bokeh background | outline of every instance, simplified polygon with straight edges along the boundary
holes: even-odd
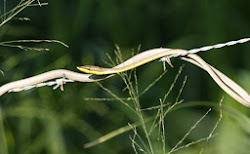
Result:
[[[40,2],[48,2],[47,6],[38,6],[28,7],[15,17],[28,17],[31,21],[22,21],[15,18],[0,28],[0,42],[5,41],[27,39],[56,39],[68,44],[69,49],[58,44],[32,43],[21,44],[34,47],[48,47],[51,51],[25,51],[16,48],[0,47],[0,69],[5,73],[0,75],[0,85],[42,73],[51,70],[62,68],[77,71],[76,66],[89,64],[109,67],[105,62],[110,62],[106,54],[115,59],[114,49],[117,44],[121,50],[124,59],[130,58],[132,54],[149,49],[161,47],[189,49],[250,37],[250,1],[244,0],[231,1],[221,0],[194,0],[190,1],[178,0],[128,0],[124,1],[112,0],[99,1],[95,0],[80,0],[76,1],[60,0],[44,1]],[[86,100],[86,98],[113,98],[95,83],[81,83],[77,82],[65,85],[65,91],[54,90],[50,87],[38,88],[18,93],[7,93],[0,98],[1,114],[1,137],[6,139],[6,144],[1,143],[3,152],[7,144],[8,153],[95,153],[134,153],[129,135],[133,135],[133,131],[126,132],[102,144],[86,149],[83,145],[119,128],[138,121],[136,115],[116,100],[108,101]],[[180,66],[185,65],[181,74],[172,92],[167,98],[167,102],[174,102],[179,92],[183,79],[187,75],[188,79],[180,99],[184,99],[184,104],[191,104],[173,111],[165,119],[166,133],[166,148],[168,152],[209,108],[213,107],[212,111],[183,143],[183,145],[207,136],[212,130],[219,118],[218,103],[224,95],[223,107],[223,117],[216,130],[217,136],[208,141],[198,143],[175,153],[199,153],[203,147],[205,153],[246,153],[250,151],[250,119],[250,110],[236,102],[217,86],[207,73],[197,67],[175,58],[171,60],[175,68],[168,68],[166,75],[141,97],[140,101],[142,108],[159,105],[159,98],[162,98],[172,84]],[[209,63],[216,67],[242,86],[246,91],[250,92],[250,42],[221,49],[213,50],[198,54]],[[137,68],[138,86],[140,93],[163,72],[162,64],[157,61]],[[129,96],[124,84],[120,76],[116,76],[100,82],[122,99]],[[6,11],[13,9],[18,3],[14,1],[7,1]],[[157,137],[153,140],[156,149],[161,150],[160,143]],[[2,15],[4,10],[4,0],[0,0],[0,7]],[[156,110],[144,114],[148,117],[156,114]]]

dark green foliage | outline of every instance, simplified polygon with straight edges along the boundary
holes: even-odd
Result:
[[[4,72],[4,76],[0,71],[0,85],[42,73],[50,70],[62,68],[77,71],[76,66],[89,64],[109,67],[105,62],[110,62],[106,54],[110,54],[113,60],[117,57],[114,53],[116,43],[120,48],[124,60],[138,52],[138,46],[142,45],[140,51],[160,47],[190,49],[239,39],[250,36],[250,1],[242,0],[233,1],[219,0],[195,0],[191,1],[171,0],[152,1],[146,0],[128,0],[124,1],[106,0],[101,1],[91,0],[70,1],[66,0],[50,0],[48,5],[28,7],[8,22],[0,27],[0,42],[16,40],[48,39],[61,41],[69,45],[69,48],[53,43],[17,43],[18,45],[34,47],[27,51],[16,48],[0,46],[0,70]],[[130,131],[111,139],[106,142],[87,149],[83,148],[83,145],[128,124],[132,124],[141,120],[135,113],[95,83],[81,83],[77,82],[64,85],[65,91],[54,90],[50,87],[44,87],[18,93],[7,93],[0,98],[0,153],[20,154],[39,153],[67,154],[74,153],[134,153],[129,136],[133,137],[134,132]],[[250,151],[249,124],[250,110],[241,105],[224,93],[203,70],[187,63],[166,101],[165,111],[176,101],[182,82],[187,74],[188,79],[179,100],[184,99],[183,106],[178,107],[166,116],[165,125],[165,136],[166,152],[171,150],[206,112],[210,106],[214,109],[202,121],[180,146],[182,146],[208,136],[211,132],[219,118],[219,104],[221,97],[225,96],[222,105],[228,106],[222,108],[223,117],[216,130],[217,134],[207,141],[205,140],[175,153],[199,153],[202,148],[204,153],[245,153]],[[226,74],[250,92],[250,43],[214,50],[199,54],[208,62]],[[168,72],[140,98],[140,108],[147,108],[160,105],[159,98],[163,98],[172,84],[179,69],[183,62],[178,59],[172,59],[175,68],[168,67]],[[131,72],[131,81],[133,86],[138,88],[139,94],[163,72],[162,63],[153,62],[136,69],[137,79]],[[126,101],[130,94],[123,81],[118,75],[101,82],[103,86],[133,107],[133,101]],[[152,134],[151,140],[155,153],[163,153],[162,142],[157,127]],[[5,19],[4,10],[8,12],[18,5],[11,1],[0,0],[1,22]],[[156,109],[142,113],[145,119],[157,115]],[[147,142],[143,129],[139,125],[136,129],[146,144]],[[18,17],[28,17],[31,21],[21,21]],[[190,107],[186,106],[190,101],[202,101],[197,104],[192,102]],[[49,51],[39,51],[35,48],[49,48]],[[143,147],[143,145],[136,136],[136,142]],[[146,124],[149,130],[152,121]],[[99,102],[98,98],[106,98]]]

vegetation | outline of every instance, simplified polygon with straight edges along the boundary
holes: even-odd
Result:
[[[223,92],[203,70],[173,58],[174,69],[169,67],[164,71],[161,63],[154,62],[103,81],[96,83],[70,83],[64,86],[64,91],[54,90],[50,87],[43,87],[17,93],[10,93],[3,95],[0,99],[0,154],[58,153],[62,154],[71,153],[164,153],[247,153],[250,149],[250,110],[238,103]],[[64,1],[54,0],[47,3],[31,0],[12,1],[0,0],[0,85],[55,69],[63,68],[76,71],[76,66],[90,64],[105,66],[112,66],[125,60],[138,52],[157,47],[163,47],[189,49],[246,37],[250,36],[249,26],[250,22],[249,2],[239,0],[234,2],[220,1],[153,1],[133,0],[121,1]],[[250,47],[247,43],[200,54],[203,58],[226,74],[242,86],[246,91],[250,92],[250,74],[249,51]]]

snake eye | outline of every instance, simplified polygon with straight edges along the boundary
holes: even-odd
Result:
[[[90,71],[92,69],[90,67],[86,67],[86,69]]]

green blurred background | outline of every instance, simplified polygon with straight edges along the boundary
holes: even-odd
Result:
[[[114,52],[116,43],[120,48],[125,60],[131,56],[133,52],[137,53],[140,45],[140,52],[149,49],[161,47],[189,49],[250,37],[250,1],[244,0],[231,1],[225,0],[194,0],[190,1],[178,0],[128,0],[124,1],[112,0],[99,1],[93,0],[80,0],[76,1],[59,0],[48,1],[48,6],[37,7],[28,7],[16,17],[28,17],[31,21],[12,20],[0,28],[0,42],[23,39],[56,39],[68,44],[69,49],[57,44],[45,44],[41,43],[24,45],[39,47],[48,47],[51,51],[25,51],[14,48],[0,47],[0,70],[4,71],[4,76],[0,74],[0,85],[10,82],[42,73],[51,70],[62,68],[77,71],[76,66],[89,64],[109,67],[104,61],[109,61],[106,54],[110,54],[112,58],[116,58]],[[83,148],[84,144],[126,125],[138,121],[136,115],[118,101],[89,101],[84,98],[113,98],[95,83],[81,83],[77,82],[65,85],[65,91],[54,90],[50,87],[38,88],[18,93],[7,93],[0,98],[1,112],[1,133],[7,144],[1,143],[1,145],[7,145],[8,152],[17,154],[32,153],[134,153],[129,135],[134,135],[132,131],[120,135],[102,144],[87,149]],[[213,106],[213,110],[192,134],[184,141],[183,145],[207,136],[211,131],[219,117],[218,106],[220,99],[224,96],[223,105],[227,107],[223,112],[224,116],[217,129],[218,135],[207,142],[202,142],[175,153],[199,153],[203,147],[205,153],[246,153],[250,151],[250,113],[249,109],[241,105],[231,98],[217,86],[207,73],[200,69],[175,58],[171,60],[175,68],[168,68],[166,75],[141,97],[140,101],[142,108],[159,105],[159,98],[163,98],[174,80],[180,66],[185,65],[184,69],[167,101],[173,103],[178,95],[184,76],[188,75],[188,80],[181,96],[185,104],[192,104],[188,107],[183,107],[168,114],[165,121],[166,131],[166,149],[170,150],[206,111],[208,107]],[[246,91],[250,92],[250,43],[246,43],[198,54],[209,63],[216,67],[242,86]],[[140,92],[156,79],[163,72],[162,63],[154,62],[138,68],[137,73]],[[128,97],[128,90],[124,91],[125,85],[119,76],[116,76],[101,82],[106,87],[122,98]],[[7,10],[10,10],[18,4],[14,1],[7,1]],[[157,136],[153,141],[156,149],[161,149]],[[4,0],[0,0],[1,14],[4,9]],[[155,115],[156,111],[145,113],[145,117]],[[191,102],[198,102],[198,106]]]

